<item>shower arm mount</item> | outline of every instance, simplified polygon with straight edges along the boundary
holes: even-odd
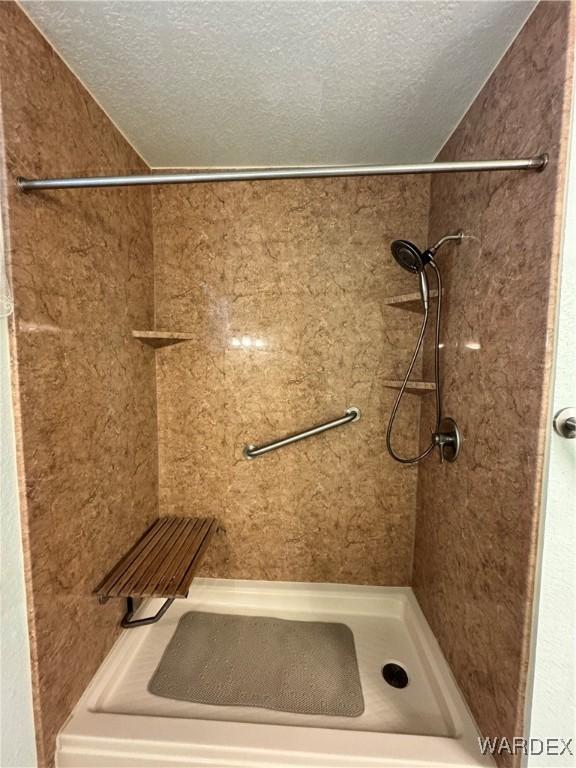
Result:
[[[446,242],[453,241],[461,242],[464,236],[464,232],[460,230],[456,233],[447,235],[439,239],[435,244],[428,248],[428,250],[433,257],[437,252]]]

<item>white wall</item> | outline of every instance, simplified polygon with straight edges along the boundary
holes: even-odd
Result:
[[[33,719],[31,681],[20,522],[16,468],[14,429],[11,398],[8,337],[8,320],[0,317],[0,675],[0,768],[33,768],[36,764],[36,751]],[[2,234],[0,230],[0,271],[2,268]]]
[[[536,642],[533,663],[534,684],[530,722],[530,735],[534,738],[573,738],[571,757],[566,751],[562,756],[530,756],[527,761],[529,768],[547,768],[576,766],[576,469],[576,439],[567,440],[553,433],[551,437],[547,486],[545,490],[545,507],[541,581],[536,627]],[[576,407],[576,127],[576,98],[573,113],[566,223],[564,237],[561,290],[553,412],[568,406]]]

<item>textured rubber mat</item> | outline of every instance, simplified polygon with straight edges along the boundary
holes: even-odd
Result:
[[[190,612],[183,615],[148,685],[149,691],[157,696],[209,705],[258,707],[293,713],[356,717],[364,712],[364,704],[352,631],[343,623],[297,621],[264,617],[204,612]]]

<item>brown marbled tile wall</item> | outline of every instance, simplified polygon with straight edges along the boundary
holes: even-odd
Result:
[[[442,160],[529,156],[548,150],[552,161],[543,173],[441,175],[431,184],[430,239],[461,228],[468,234],[462,245],[441,251],[438,257],[446,281],[446,309],[443,327],[444,413],[457,419],[465,440],[458,463],[440,466],[435,459],[420,466],[413,584],[416,594],[482,730],[487,735],[522,735],[543,457],[549,393],[554,314],[564,183],[560,169],[564,160],[568,102],[567,61],[570,5],[549,1],[539,5],[440,154]],[[424,406],[422,420],[433,417]]]
[[[417,289],[415,280],[396,266],[389,253],[389,241],[402,236],[426,243],[430,179],[418,176],[160,187],[153,192],[157,328],[194,332],[197,339],[158,351],[157,361],[161,514],[207,513],[217,515],[226,531],[210,549],[202,574],[217,577],[397,585],[410,584],[417,469],[400,467],[386,455],[384,435],[395,392],[382,387],[382,378],[396,378],[405,366],[421,320],[418,314],[383,305],[383,297]],[[248,462],[242,457],[246,443],[262,443],[340,415],[352,404],[362,409],[362,421]],[[417,448],[420,396],[408,397],[397,425],[397,444],[402,451]]]
[[[153,271],[150,191],[141,190],[107,190],[21,194],[13,186],[16,175],[45,176],[146,172],[146,167],[17,6],[4,1],[0,5],[0,66],[7,198],[4,202],[16,310],[13,325],[14,382],[20,467],[37,736],[41,765],[52,762],[56,733],[116,638],[121,609],[120,600],[101,607],[91,593],[98,581],[157,514],[157,455],[154,352],[130,338],[131,329],[153,327]]]

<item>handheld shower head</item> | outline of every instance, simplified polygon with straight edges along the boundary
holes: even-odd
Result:
[[[415,245],[411,242],[406,240],[396,240],[392,242],[391,247],[392,254],[397,263],[405,269],[413,273],[418,273],[422,271],[426,265],[431,261],[438,251],[446,242],[453,241],[461,242],[464,236],[463,230],[461,230],[456,233],[444,236],[433,245],[422,251]]]
[[[394,240],[391,245],[391,251],[394,258],[401,267],[413,273],[417,273],[423,270],[425,264],[422,253],[414,244],[406,240]]]
[[[391,251],[393,256],[399,265],[410,272],[419,276],[420,290],[421,295],[424,306],[428,309],[429,299],[429,290],[428,281],[425,270],[425,265],[430,261],[431,256],[427,250],[423,254],[412,242],[405,240],[395,240],[391,245]]]
[[[457,233],[445,236],[433,245],[422,251],[410,241],[404,240],[396,240],[391,243],[391,251],[394,258],[399,265],[408,271],[419,276],[420,290],[424,306],[427,310],[429,303],[429,293],[428,282],[425,269],[426,265],[433,261],[437,252],[446,242],[453,241],[461,241],[464,235],[462,231],[457,232]]]

